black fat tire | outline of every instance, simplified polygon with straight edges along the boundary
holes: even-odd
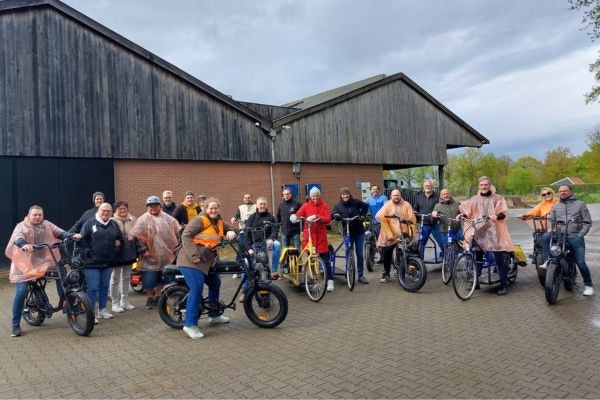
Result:
[[[413,256],[407,256],[407,263],[403,263],[397,271],[397,278],[400,285],[403,289],[409,292],[415,292],[421,289],[425,284],[427,277],[427,269],[425,264],[421,258]]]
[[[319,255],[315,257],[310,257],[304,267],[304,283],[306,292],[311,301],[317,302],[321,300],[325,294],[328,276],[327,275],[327,269],[323,261]]]
[[[372,240],[365,240],[363,247],[364,258],[367,270],[370,272],[374,272],[373,271],[375,260],[376,246],[375,249],[371,241]]]
[[[87,295],[83,292],[78,291],[76,292],[69,292],[67,295],[67,299],[68,305],[65,310],[69,324],[75,333],[80,336],[88,336],[93,331],[95,324],[95,319],[94,310]]]
[[[450,281],[452,276],[452,272],[453,268],[456,258],[456,244],[452,243],[445,246],[444,256],[442,264],[442,281],[446,286]]]
[[[182,285],[172,285],[164,289],[159,297],[158,306],[159,317],[169,326],[175,329],[182,329],[184,325],[187,295],[189,291],[189,287]]]
[[[278,287],[272,284],[264,282],[260,282],[256,285],[248,289],[243,305],[245,313],[251,322],[260,327],[265,328],[274,328],[284,321],[288,312],[288,303],[287,298],[282,290]]]
[[[556,304],[558,299],[560,288],[561,278],[561,274],[560,269],[558,263],[554,262],[549,262],[547,268],[546,275],[545,288],[545,297],[547,302],[552,305]]]
[[[452,282],[454,291],[458,298],[464,301],[469,300],[473,294],[474,291],[477,284],[477,269],[472,254],[463,254],[458,257],[455,263],[452,273]]]
[[[22,314],[23,318],[28,325],[35,326],[39,326],[43,323],[45,319],[45,315],[42,309],[45,305],[44,294],[40,287],[35,286],[32,290],[30,289],[27,294],[25,303],[25,307]]]
[[[546,270],[539,267],[543,264],[543,256],[541,252],[542,251],[540,251],[535,254],[534,253],[533,261],[536,267],[536,270],[539,281],[542,287],[545,287],[546,274]]]
[[[349,254],[346,266],[346,281],[347,285],[351,292],[353,290],[355,286],[356,276],[357,275],[356,270],[356,265],[354,253],[354,249],[352,249]]]

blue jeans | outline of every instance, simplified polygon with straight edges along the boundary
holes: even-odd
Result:
[[[351,238],[355,250],[356,258],[356,265],[359,277],[363,276],[364,270],[364,258],[363,254],[364,250],[364,245],[365,237],[364,232],[360,234]]]
[[[29,282],[25,281],[27,282],[22,282],[16,283],[16,291],[12,307],[12,325],[19,324],[21,319],[22,313],[28,290]]]
[[[103,309],[106,308],[110,283],[110,279],[113,269],[111,266],[106,268],[87,268],[85,271],[85,278],[87,287],[86,292],[90,300],[90,303],[94,308],[97,300],[99,309]]]
[[[590,271],[585,260],[585,241],[583,237],[575,235],[568,235],[567,240],[571,247],[575,257],[575,262],[579,269],[585,286],[593,286]],[[544,232],[542,239],[542,253],[544,261],[548,259],[552,232]]]
[[[284,248],[290,246],[292,246],[298,249],[300,249],[301,244],[300,239],[300,235],[299,233],[297,234],[281,234],[280,238],[281,240],[281,247]]]
[[[200,315],[200,304],[203,298],[203,287],[205,283],[209,287],[208,296],[209,303],[216,304],[219,299],[221,282],[219,274],[211,274],[207,275],[198,269],[180,266],[179,268],[182,273],[189,288],[186,304],[186,314],[184,324],[185,327],[197,326]],[[217,313],[210,312],[209,317],[217,316]]]
[[[422,260],[424,256],[425,247],[429,238],[430,234],[432,234],[440,249],[443,256],[444,247],[445,249],[446,239],[442,234],[439,229],[439,225],[435,224],[431,225],[426,225],[424,224],[422,228],[421,234],[422,238],[419,244],[419,253]]]

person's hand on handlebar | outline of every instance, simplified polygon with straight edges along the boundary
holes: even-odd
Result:
[[[313,214],[314,215],[308,216],[306,220],[309,222],[311,222],[315,221],[319,218],[318,216]]]
[[[341,216],[341,215],[337,213],[333,215],[333,217],[336,221],[340,221],[342,217]]]
[[[21,250],[27,253],[32,253],[34,249],[33,245],[29,244],[27,244],[23,246],[22,245]]]
[[[226,236],[227,240],[231,240],[235,239],[236,235],[236,233],[235,232],[231,230],[232,231],[227,231]]]

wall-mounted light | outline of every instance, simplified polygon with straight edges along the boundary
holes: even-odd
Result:
[[[296,162],[298,163],[293,163],[292,167],[292,171],[296,178],[299,179],[301,171],[301,163]]]

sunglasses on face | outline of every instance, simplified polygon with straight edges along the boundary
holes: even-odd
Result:
[[[550,192],[544,192],[546,193],[541,193],[541,195],[545,197],[547,196],[551,196],[553,194]]]

